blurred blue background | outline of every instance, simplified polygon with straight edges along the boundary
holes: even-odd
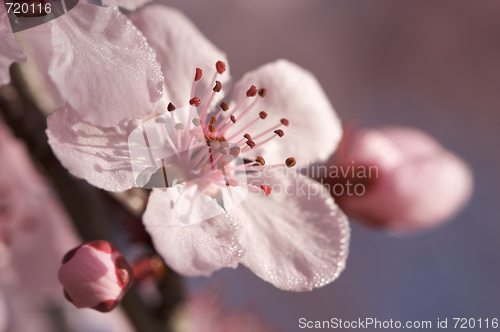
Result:
[[[475,179],[475,191],[470,205],[451,222],[419,236],[399,238],[352,223],[352,239],[347,267],[338,280],[328,286],[306,293],[291,293],[278,290],[261,280],[243,267],[218,272],[208,281],[212,286],[221,288],[233,305],[257,308],[266,318],[286,331],[300,331],[298,321],[303,317],[309,320],[328,320],[333,317],[351,320],[368,317],[384,320],[432,320],[448,318],[448,329],[452,330],[452,317],[500,319],[500,222],[499,157],[500,127],[500,1],[427,1],[289,0],[229,0],[201,1],[169,0],[166,4],[180,9],[187,14],[207,37],[228,54],[232,75],[237,80],[246,72],[278,58],[286,58],[313,72],[318,78],[341,118],[356,120],[361,126],[398,125],[413,126],[430,133],[446,147],[462,156],[472,167]],[[190,280],[191,287],[197,288],[208,283],[205,278]]]

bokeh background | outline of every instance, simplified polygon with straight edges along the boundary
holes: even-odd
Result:
[[[183,10],[210,40],[227,53],[233,77],[238,80],[245,72],[279,58],[286,58],[314,72],[343,120],[353,119],[361,126],[399,125],[412,126],[428,132],[448,148],[462,156],[472,167],[475,179],[475,190],[471,203],[452,222],[424,234],[410,237],[396,237],[352,223],[352,241],[346,269],[336,282],[308,293],[291,293],[278,290],[260,279],[243,267],[218,272],[210,279],[200,278],[190,280],[190,287],[197,288],[209,284],[225,293],[230,304],[257,309],[269,320],[286,331],[299,331],[298,319],[327,320],[333,317],[351,320],[368,317],[384,320],[433,320],[448,318],[450,331],[454,317],[473,318],[500,318],[500,222],[499,155],[500,129],[500,0],[459,1],[417,0],[400,1],[396,0],[306,0],[218,0],[202,1],[170,0],[163,3]]]

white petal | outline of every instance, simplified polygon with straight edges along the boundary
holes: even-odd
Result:
[[[68,13],[52,22],[53,57],[48,72],[62,95],[76,111],[80,113],[85,120],[93,124],[105,127],[115,126],[122,121],[151,114],[154,103],[161,97],[163,82],[161,71],[154,52],[148,45],[142,35],[116,7],[105,8],[81,2]]]
[[[75,176],[87,180],[91,185],[110,191],[123,191],[134,187],[134,182],[129,155],[128,136],[139,124],[139,120],[132,121],[116,127],[108,128],[98,127],[84,121],[78,113],[68,106],[57,110],[48,119],[48,126],[47,133],[50,145],[53,151],[63,165]]]
[[[313,162],[324,161],[334,152],[341,138],[342,132],[341,124],[327,97],[315,77],[309,72],[295,64],[285,60],[279,60],[263,66],[246,74],[234,87],[230,109],[243,97],[250,86],[255,85],[258,89],[265,88],[269,91],[242,120],[238,120],[239,111],[235,115],[237,122],[225,136],[229,137],[240,129],[245,124],[258,117],[260,110],[269,114],[265,120],[260,120],[247,131],[253,137],[278,124],[283,117],[290,121],[289,127],[279,126],[286,134],[281,138],[276,138],[259,148],[259,143],[262,139],[254,142],[258,145],[244,156],[251,159],[261,155],[268,162],[272,164],[283,163],[286,158],[295,157],[298,166],[309,164]],[[269,132],[264,138],[270,137],[273,132]],[[257,94],[256,98],[260,98]]]
[[[0,53],[0,86],[10,83],[10,78],[9,69],[11,64],[17,61],[26,61],[26,56],[23,50],[17,41],[13,32],[12,31],[8,16],[5,8],[4,1],[0,5],[0,38],[1,42]]]
[[[165,79],[165,95],[162,99],[165,107],[170,101],[178,108],[188,106],[191,95],[192,86],[197,68],[202,69],[203,75],[196,85],[195,95],[201,99],[202,103],[198,110],[202,109],[208,99],[207,95],[211,94],[215,83],[212,79],[216,71],[215,65],[217,61],[225,61],[227,66],[226,55],[215,47],[194,25],[185,15],[174,9],[159,5],[150,5],[133,15],[131,19],[138,29],[142,31],[149,43],[157,53]],[[221,75],[217,75],[217,78],[225,87],[230,78],[228,65],[226,71]],[[218,102],[223,96],[223,91],[215,95],[212,105]]]
[[[181,227],[171,194],[168,189],[154,189],[150,196],[143,220],[146,229],[151,236],[156,249],[168,266],[184,276],[208,276],[215,271],[224,267],[236,267],[240,258],[243,254],[243,250],[237,239],[237,235],[241,225],[224,213],[205,221],[185,227]],[[218,203],[211,201],[214,205]]]
[[[350,230],[347,219],[334,202],[327,190],[323,190],[319,183],[294,172],[287,175],[279,170],[273,171],[268,170],[257,176],[248,175],[248,183],[260,186],[265,183],[273,188],[270,196],[260,193],[253,192],[230,213],[245,220],[245,225],[239,238],[241,243],[247,251],[241,262],[264,280],[283,290],[304,291],[323,286],[335,280],[345,267],[350,236]]]

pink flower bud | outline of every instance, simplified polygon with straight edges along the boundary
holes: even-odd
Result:
[[[92,308],[102,312],[108,312],[114,309],[131,286],[133,282],[133,274],[131,268],[122,255],[113,245],[106,241],[99,240],[99,241],[86,242],[70,251],[64,256],[61,267],[58,272],[59,280],[64,288],[64,294],[67,300],[74,304],[78,308]]]
[[[351,195],[346,194],[334,196],[338,204],[347,215],[370,226],[381,227],[398,232],[405,232],[426,229],[437,225],[450,218],[467,203],[472,191],[472,177],[468,165],[456,155],[445,149],[429,135],[415,129],[396,127],[386,127],[378,129],[367,129],[347,134],[340,147],[337,159],[334,164],[348,174],[342,185],[349,180],[351,184]]]

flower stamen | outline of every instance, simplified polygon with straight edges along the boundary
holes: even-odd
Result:
[[[201,107],[201,100],[194,95],[196,83],[202,79],[203,72],[200,68],[196,68],[191,97],[189,104],[194,107],[190,107],[190,120],[187,124],[175,123],[174,116],[175,106],[170,102],[167,108],[171,115],[174,139],[168,133],[165,119],[160,121],[165,138],[174,152],[180,157],[185,147],[189,150],[186,154],[182,154],[182,164],[179,168],[188,175],[184,179],[194,176],[219,187],[244,187],[256,192],[263,191],[268,197],[272,190],[269,185],[254,186],[235,180],[233,172],[238,171],[249,172],[262,171],[268,168],[293,167],[296,163],[294,158],[288,158],[283,164],[273,165],[266,165],[265,159],[261,156],[256,157],[253,161],[238,165],[233,160],[240,157],[242,153],[263,145],[276,137],[284,137],[284,132],[279,126],[289,126],[289,121],[282,118],[278,124],[256,135],[251,135],[251,127],[260,120],[265,120],[269,115],[264,111],[260,111],[256,117],[250,121],[240,121],[253,110],[260,99],[266,97],[268,90],[264,88],[258,89],[254,84],[245,92],[245,96],[229,112],[229,105],[225,102],[221,102],[218,110],[213,112],[209,110],[216,93],[222,92],[222,82],[215,79],[226,70],[224,61],[217,61],[216,66],[217,71],[214,75],[212,91],[208,91],[202,109],[201,115],[197,118],[195,107]],[[224,135],[229,128],[237,125],[237,132],[226,139]],[[228,142],[238,137],[241,138],[236,145]],[[256,97],[258,93],[258,98],[246,104],[248,98]],[[263,141],[256,143],[258,139],[264,139]],[[236,124],[236,116],[238,116],[238,124]],[[223,117],[223,112],[228,112]],[[175,138],[178,144],[174,144]]]

